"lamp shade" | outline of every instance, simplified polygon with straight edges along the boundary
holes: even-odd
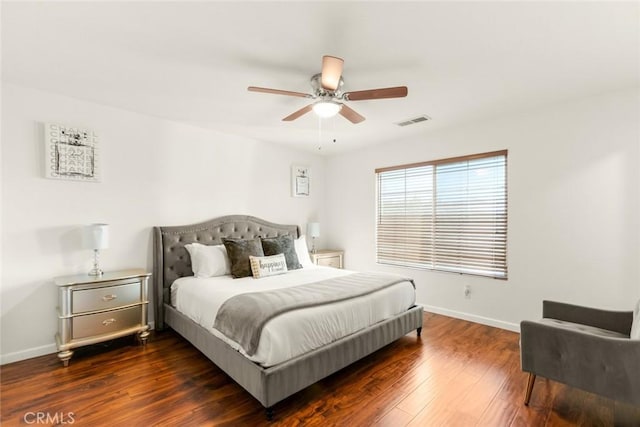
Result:
[[[307,232],[310,237],[315,238],[320,236],[320,224],[316,222],[312,222],[314,223],[309,223],[307,227]]]
[[[97,224],[92,224],[85,227],[84,236],[84,244],[85,248],[90,249],[104,249],[108,248],[109,238],[108,228],[108,224],[103,224],[95,223]]]

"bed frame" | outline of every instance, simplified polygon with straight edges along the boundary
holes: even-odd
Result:
[[[248,239],[259,237],[275,237],[283,235],[300,236],[299,226],[274,224],[252,216],[231,215],[195,224],[180,226],[154,227],[154,266],[153,275],[154,289],[155,329],[161,330],[169,326],[190,342],[253,396],[266,408],[267,418],[272,419],[274,405],[289,396],[387,345],[413,330],[417,330],[418,338],[422,329],[423,311],[422,306],[414,306],[405,312],[315,350],[274,366],[265,368],[251,361],[207,330],[173,308],[170,304],[170,287],[174,280],[180,277],[193,275],[189,256],[184,245],[195,242],[211,245],[221,244],[224,237]]]

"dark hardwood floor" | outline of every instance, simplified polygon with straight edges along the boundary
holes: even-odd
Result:
[[[422,338],[417,340],[415,332],[276,405],[273,425],[412,426],[593,426],[640,425],[640,410],[541,378],[537,380],[529,408],[522,404],[526,378],[519,368],[519,334],[425,312]],[[132,338],[113,341],[107,345],[97,345],[77,350],[68,368],[64,368],[54,354],[3,366],[1,370],[1,426],[50,424],[82,426],[156,425],[177,426],[201,425],[234,426],[268,425],[263,407],[186,341],[171,330],[152,335],[147,347],[135,346]]]

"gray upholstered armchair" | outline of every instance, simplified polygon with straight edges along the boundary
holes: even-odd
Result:
[[[524,404],[528,405],[535,380],[537,375],[613,399],[640,406],[640,322],[637,307],[635,314],[631,311],[609,311],[550,301],[543,301],[543,318],[538,321],[521,321],[521,369],[529,374]]]

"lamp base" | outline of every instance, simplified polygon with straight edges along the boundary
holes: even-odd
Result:
[[[99,268],[99,251],[98,249],[94,249],[94,263],[93,268],[89,271],[88,275],[98,277],[96,276],[101,276],[103,275],[103,271]]]
[[[88,275],[91,276],[102,276],[104,272],[100,269],[98,268],[94,268],[88,272]]]

